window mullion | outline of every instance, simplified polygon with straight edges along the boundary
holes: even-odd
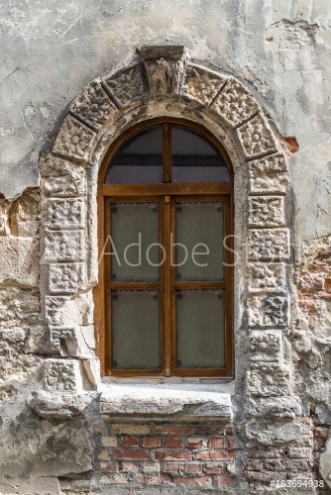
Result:
[[[171,221],[171,196],[165,196],[163,201],[162,216],[162,231],[161,242],[164,249],[164,260],[161,271],[162,275],[163,297],[163,308],[162,329],[163,339],[162,337],[163,347],[163,368],[165,376],[171,376],[171,285],[170,262],[170,253],[171,245],[170,241]]]

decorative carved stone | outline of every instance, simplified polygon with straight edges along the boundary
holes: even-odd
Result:
[[[46,322],[50,325],[60,327],[64,327],[68,325],[69,313],[66,309],[66,304],[70,301],[69,297],[63,296],[45,296],[45,316]]]
[[[44,386],[46,390],[63,391],[61,390],[72,391],[77,391],[78,388],[81,388],[81,381],[79,375],[79,362],[72,360],[60,360],[50,359],[45,362],[44,367]]]
[[[178,94],[183,79],[185,62],[184,47],[182,46],[153,46],[149,47],[144,47],[137,51],[139,57],[145,67],[148,79],[150,92],[151,95],[161,95]]]
[[[294,397],[266,397],[260,398],[254,397],[254,399],[248,397],[244,406],[245,416],[272,418],[288,418],[286,417],[294,418],[300,416],[302,412],[302,408],[300,402]]]
[[[76,335],[76,327],[50,327],[50,335],[51,345],[55,348],[60,352],[61,342],[62,341],[64,341],[68,339],[75,339]]]
[[[44,242],[44,252],[42,258],[42,263],[48,262],[75,261],[83,260],[85,256],[84,247],[84,231],[45,231]]]
[[[209,71],[205,68],[197,65],[189,64],[186,71],[186,76],[183,91],[186,96],[204,105],[209,105],[225,83],[225,79],[219,74]]]
[[[250,263],[247,268],[247,274],[248,288],[250,292],[254,292],[265,291],[269,292],[272,291],[282,292],[286,290],[285,265],[284,263]]]
[[[256,227],[277,227],[285,225],[285,215],[284,198],[275,196],[257,196],[255,197],[251,197],[248,199],[249,213],[249,225]]]
[[[289,181],[286,163],[284,156],[280,154],[275,154],[277,155],[268,156],[259,160],[252,161],[248,164],[249,184],[249,189],[250,193],[263,194],[267,194],[271,193],[276,194],[286,194]]]
[[[92,82],[73,103],[70,109],[73,114],[94,128],[97,129],[102,126],[108,121],[117,113],[117,109],[110,100],[108,96],[98,82]]]
[[[51,154],[46,155],[48,156],[40,158],[40,171],[42,177],[54,177],[67,176],[69,182],[79,178],[79,177],[83,178],[85,175],[85,168],[80,165],[75,164],[75,165],[71,162],[55,156]]]
[[[221,92],[217,97],[212,106],[217,112],[230,126],[235,127],[248,119],[258,112],[259,108],[256,102],[250,93],[239,81],[232,78],[229,78]]]
[[[253,296],[248,301],[248,307],[249,327],[283,327],[288,325],[288,310],[289,310],[287,297],[281,296]]]
[[[67,175],[58,177],[50,177],[43,179],[41,184],[43,196],[56,197],[69,197],[82,196],[85,194],[86,190],[85,180],[83,178],[80,174],[72,174],[71,176]]]
[[[87,162],[90,154],[93,149],[93,144],[95,137],[95,133],[86,126],[71,116],[67,116],[62,125],[53,147],[53,153],[67,157],[71,160],[80,162],[83,161]]]
[[[137,64],[128,68],[118,72],[106,80],[106,84],[119,105],[124,107],[132,102],[132,101],[143,97],[146,93],[140,64]]]
[[[251,159],[263,154],[275,152],[277,149],[271,130],[265,118],[260,113],[246,123],[239,127],[237,131],[247,159]]]
[[[49,289],[51,293],[60,293],[67,294],[74,293],[78,290],[83,288],[86,281],[86,267],[84,263],[53,263],[49,265]]]
[[[250,348],[252,352],[250,356],[251,361],[258,361],[262,362],[275,361],[280,361],[282,353],[282,348],[281,331],[273,331],[257,330],[250,333]]]
[[[76,198],[74,199],[54,199],[47,201],[45,205],[46,225],[48,229],[77,229],[85,226],[85,203],[82,198]]]
[[[259,230],[249,230],[248,247],[248,260],[271,261],[284,261],[289,259],[290,255],[289,229],[263,229]]]
[[[247,392],[252,395],[258,397],[273,397],[277,396],[290,395],[291,391],[290,378],[290,374],[289,369],[282,365],[272,363],[264,364],[252,363],[250,369],[247,373]]]

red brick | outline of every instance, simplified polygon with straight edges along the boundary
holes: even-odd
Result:
[[[227,451],[223,450],[218,450],[220,451],[203,451],[196,454],[196,459],[204,461],[205,460],[216,460],[227,459]]]
[[[234,427],[231,425],[227,425],[225,428],[225,434],[228,435],[234,435]]]
[[[140,483],[145,483],[150,484],[157,485],[164,482],[171,482],[171,477],[167,475],[162,474],[160,475],[155,475],[141,474],[142,473],[138,474],[136,480]]]
[[[225,439],[220,437],[213,437],[208,440],[208,447],[211,448],[220,449],[224,449],[225,443]]]
[[[191,437],[187,439],[187,447],[192,449],[201,448],[204,446],[204,439],[200,437]]]
[[[167,435],[191,435],[193,432],[193,427],[189,425],[182,425],[166,424],[156,425],[155,428],[155,432]]]
[[[182,446],[182,440],[179,438],[169,437],[167,438],[168,437],[164,438],[164,446],[170,448],[181,448]]]
[[[236,451],[232,450],[230,451],[228,451],[228,458],[231,459],[235,459]]]
[[[209,463],[204,466],[204,470],[206,473],[207,474],[223,474],[224,472],[224,465],[219,463]]]
[[[117,471],[117,467],[118,467],[117,463],[113,463],[113,462],[106,465],[105,466],[103,462],[102,465],[101,471],[104,473],[116,473]]]
[[[156,451],[155,454],[155,460],[166,460],[181,459],[189,461],[192,460],[192,455],[190,452],[183,450],[163,450],[161,451]]]
[[[222,476],[217,476],[216,479],[217,487],[220,488],[224,487],[225,486],[230,486],[234,483],[235,479],[234,477]]]
[[[194,474],[201,473],[202,471],[202,466],[200,463],[196,464],[192,463],[187,463],[185,466],[185,473],[190,474]]]
[[[161,438],[159,437],[145,437],[143,440],[143,447],[151,448],[155,448],[160,447],[161,443]]]
[[[212,483],[212,478],[207,476],[200,476],[196,477],[187,478],[183,477],[174,477],[173,482],[177,485],[181,484],[188,485],[196,485],[201,486],[210,487]]]
[[[121,442],[121,446],[124,447],[138,447],[139,445],[139,438],[137,437],[122,437]]]
[[[175,462],[164,462],[162,465],[162,471],[168,473],[178,474],[179,470],[180,464]]]
[[[227,439],[228,443],[228,447],[231,449],[234,449],[235,447],[235,442],[234,438],[229,438]]]
[[[140,449],[114,449],[113,454],[115,459],[118,460],[149,460],[150,456],[150,452]]]

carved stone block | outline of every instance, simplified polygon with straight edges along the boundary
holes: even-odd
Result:
[[[248,309],[249,327],[283,327],[288,325],[289,315],[289,306],[287,297],[281,296],[264,296],[253,296],[248,299]]]
[[[251,331],[249,338],[250,340],[250,348],[251,352],[250,357],[251,361],[265,362],[274,361],[280,361],[282,354],[282,336],[280,331],[253,330],[255,331]]]
[[[100,128],[102,126],[114,116],[116,115],[117,111],[116,107],[110,100],[108,96],[99,83],[93,81],[79,96],[73,103],[70,109],[72,113],[91,126],[96,129]]]
[[[289,259],[290,255],[290,238],[288,229],[267,229],[255,230],[249,230],[248,245],[248,260],[271,261],[284,261]]]
[[[235,127],[251,117],[258,112],[259,108],[256,102],[248,90],[238,81],[232,78],[229,78],[226,84],[214,102],[213,107],[217,112],[230,126]]]
[[[79,361],[69,360],[60,360],[50,359],[44,362],[44,387],[46,390],[61,391],[77,391],[82,388],[79,365]]]
[[[57,177],[50,177],[43,179],[41,183],[42,193],[44,196],[53,197],[68,197],[83,196],[86,191],[86,186],[84,178],[80,175],[70,174],[72,175],[68,175]]]
[[[142,98],[146,92],[140,64],[137,64],[128,68],[118,72],[106,80],[105,83],[120,106],[127,106],[131,101]]]
[[[290,378],[290,370],[283,365],[271,363],[260,364],[256,363],[252,363],[249,371],[247,371],[247,392],[252,395],[258,397],[273,397],[286,395],[290,395],[291,391]]]
[[[191,64],[189,64],[186,71],[185,84],[184,82],[183,91],[186,96],[195,100],[204,105],[209,105],[225,83],[225,79],[218,74],[207,70],[203,67]]]
[[[73,296],[45,296],[45,318],[48,325],[59,327],[84,326],[92,325],[94,321],[93,310],[93,300],[92,291],[88,291],[88,292]]]
[[[283,263],[252,263],[248,265],[247,275],[248,283],[248,288],[250,292],[257,292],[264,291],[269,292],[273,291],[282,292],[286,290],[286,265]]]
[[[251,159],[265,153],[270,153],[275,152],[277,148],[270,128],[265,118],[260,113],[246,123],[239,127],[237,131],[247,159]]]
[[[63,327],[68,325],[69,316],[69,312],[66,308],[68,302],[70,302],[70,298],[65,296],[45,296],[45,317],[47,324],[59,327]]]
[[[249,217],[249,225],[257,227],[277,227],[285,225],[285,213],[284,198],[277,196],[256,196],[254,197],[249,197],[248,201]]]
[[[83,289],[86,282],[86,267],[84,263],[51,263],[49,266],[49,289],[51,293],[59,293],[68,294],[77,292],[79,289]]]
[[[284,156],[279,154],[270,156],[257,160],[253,161],[248,164],[249,184],[249,192],[259,194],[286,194],[289,181],[286,163]]]
[[[53,153],[62,155],[78,162],[83,161],[87,162],[90,155],[93,150],[93,143],[96,135],[93,131],[70,115],[67,116],[62,125],[53,147]]]
[[[178,94],[183,79],[185,60],[184,46],[152,46],[150,47],[144,47],[138,51],[139,57],[145,67],[148,79],[150,94],[153,95],[157,95]]]
[[[245,402],[244,409],[245,415],[254,417],[275,418],[294,418],[300,416],[302,413],[302,407],[300,402],[297,398],[291,397],[271,397],[257,398],[248,398]]]
[[[51,345],[60,352],[61,345],[61,341],[64,341],[70,339],[75,339],[76,335],[76,327],[51,327],[50,330],[50,335]]]
[[[78,229],[84,227],[85,223],[85,202],[80,198],[76,198],[74,199],[54,199],[46,201],[45,208],[46,226],[50,229]]]
[[[51,177],[70,176],[73,180],[84,177],[85,173],[85,167],[78,165],[55,156],[51,154],[46,155],[48,156],[40,158],[40,171],[42,177]]]
[[[44,252],[42,258],[42,263],[61,261],[79,261],[85,259],[84,238],[84,231],[45,231],[44,240]]]

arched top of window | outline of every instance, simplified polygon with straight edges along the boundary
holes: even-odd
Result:
[[[108,169],[105,176],[105,184],[146,184],[169,183],[188,183],[231,182],[227,160],[215,144],[211,141],[211,137],[198,131],[195,126],[168,122],[163,122],[137,131],[132,135],[127,136],[126,140],[121,142],[110,159]]]

